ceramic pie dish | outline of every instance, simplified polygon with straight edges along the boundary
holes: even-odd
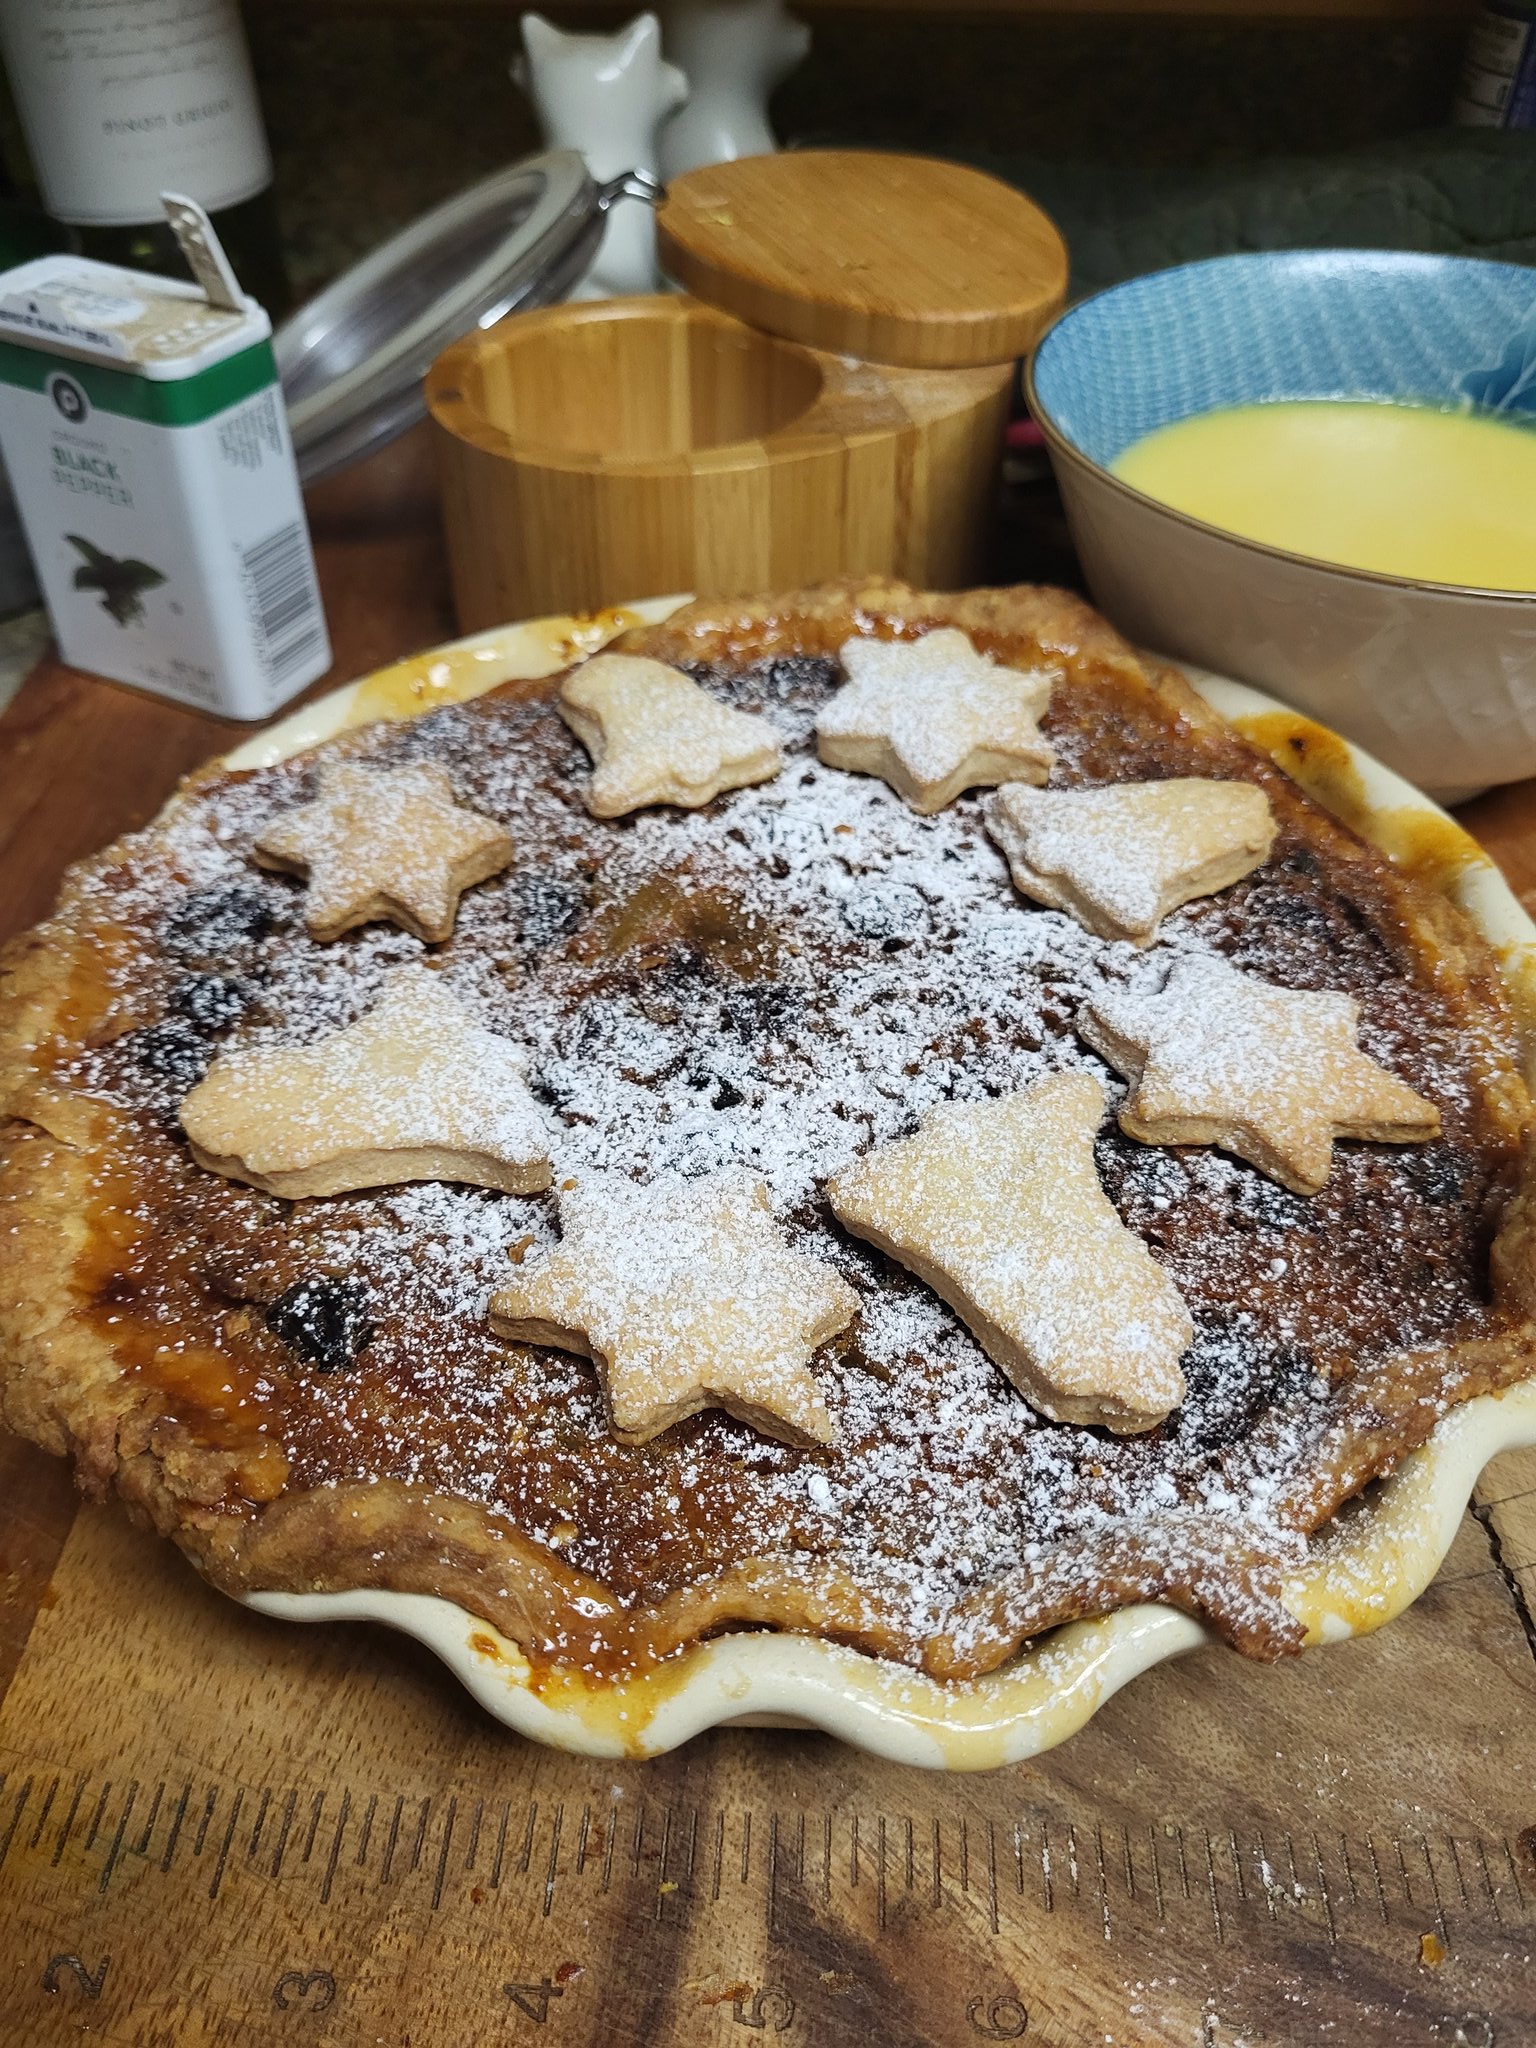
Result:
[[[521,1731],[560,1746],[599,1754],[655,1754],[719,1722],[771,1719],[820,1726],[854,1743],[910,1762],[948,1768],[981,1768],[1033,1754],[1073,1732],[1103,1699],[1143,1668],[1207,1639],[1204,1625],[1187,1614],[1144,1602],[1038,1635],[998,1669],[945,1682],[859,1649],[800,1634],[731,1634],[691,1646],[638,1676],[592,1684],[572,1669],[534,1668],[507,1635],[448,1599],[364,1588],[323,1593],[247,1591],[252,1606],[294,1619],[376,1619],[410,1632],[436,1651],[491,1712]],[[1536,1400],[1529,1385],[1455,1407],[1385,1481],[1335,1518],[1284,1582],[1280,1597],[1292,1632],[1323,1642],[1378,1626],[1419,1593],[1439,1563],[1481,1464],[1497,1450],[1536,1437]],[[1237,685],[1196,677],[1201,693],[1392,857],[1403,860],[1467,912],[1496,950],[1516,1004],[1524,1005],[1536,937],[1494,869],[1448,818],[1330,735]],[[485,636],[339,692],[247,746],[223,765],[237,769],[271,763],[370,719],[396,717],[475,694],[513,676],[546,674],[635,620],[634,613],[599,622],[552,621]],[[654,619],[671,609],[664,604],[639,608]]]

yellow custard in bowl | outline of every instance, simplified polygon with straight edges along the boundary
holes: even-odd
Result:
[[[1158,428],[1132,444],[1111,464],[1114,475],[1167,506],[1231,533],[1318,560],[1420,581],[1520,592],[1536,592],[1536,429],[1485,415],[1404,403],[1307,400],[1275,401],[1211,410]]]

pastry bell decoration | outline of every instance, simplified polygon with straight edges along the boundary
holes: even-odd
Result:
[[[1197,778],[1173,779],[1072,790],[1044,790],[1014,782],[999,790],[986,807],[987,829],[1006,857],[1015,886],[1034,901],[1067,912],[1098,937],[1146,946],[1155,938],[1160,920],[1182,904],[1229,887],[1267,860],[1277,830],[1266,794],[1255,783]]]
[[[572,671],[561,687],[556,708],[593,757],[594,770],[586,797],[589,810],[599,818],[613,818],[646,806],[668,804],[697,809],[724,791],[773,778],[784,764],[779,740],[766,719],[722,704],[684,673],[659,661],[616,654],[599,654]]]
[[[1131,1083],[1118,1117],[1126,1134],[1145,1143],[1213,1145],[1234,1153],[1298,1195],[1315,1195],[1329,1178],[1335,1137],[1403,1143],[1436,1137],[1441,1123],[1437,1108],[1356,1047],[1360,1004],[1341,992],[1287,990],[1207,955],[1177,959],[1163,988],[1102,994],[1077,1019],[1078,1033]]]
[[[1178,1290],[1137,1236],[1124,1225],[1100,1186],[1092,1147],[1104,1113],[1104,1090],[1091,1074],[1057,1074],[999,1100],[942,1104],[925,1115],[914,1135],[878,1148],[832,1180],[826,1189],[834,1212],[846,1227],[910,1269],[948,1303],[1028,1402],[1052,1421],[1102,1426],[1118,1433],[1142,1432],[1164,1419],[1185,1397],[1179,1361],[1194,1338],[1193,1321]]]
[[[922,815],[941,811],[969,787],[1016,781],[1044,783],[1055,756],[1038,729],[1054,684],[1050,672],[1003,667],[978,650],[964,631],[944,627],[912,640],[849,639],[839,657],[847,679],[819,714],[815,726],[820,757],[828,765],[881,777]]]
[[[771,1211],[766,1186],[746,1171],[731,1170],[699,1179],[670,1176],[644,1185],[617,1174],[595,1173],[564,1185],[559,1197],[562,1244],[490,1300],[490,1324],[505,1338],[571,1350],[596,1361],[607,1395],[613,1433],[622,1443],[639,1444],[704,1408],[720,1407],[764,1433],[795,1445],[830,1444],[835,1433],[825,1402],[807,1363],[816,1349],[851,1323],[859,1296],[824,1262],[791,1248]]]
[[[312,937],[326,942],[361,924],[387,918],[425,942],[440,943],[452,934],[460,897],[466,889],[502,871],[513,858],[513,840],[500,823],[458,805],[447,771],[431,763],[386,770],[345,762],[322,770],[317,800],[279,814],[257,837],[253,853],[262,866],[308,875],[304,920]]]
[[[220,1057],[181,1104],[180,1121],[199,1166],[290,1199],[421,1180],[460,1182],[522,1195],[550,1185],[549,1138],[540,1109],[526,1087],[523,1055],[512,1042],[477,1023],[430,969],[408,965],[393,972],[382,1000],[357,1022],[317,1042],[295,1048],[234,1050]]]

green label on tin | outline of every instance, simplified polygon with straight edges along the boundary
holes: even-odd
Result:
[[[186,426],[201,423],[277,382],[277,372],[270,341],[265,339],[178,382],[152,380],[130,371],[70,360],[7,341],[0,341],[0,381],[50,396],[64,420],[76,425],[93,409],[163,426]]]

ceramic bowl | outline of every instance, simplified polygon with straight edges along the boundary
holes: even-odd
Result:
[[[1518,405],[1517,337],[1536,331],[1536,273],[1522,267],[1461,258],[1367,251],[1308,251],[1221,257],[1139,277],[1078,303],[1045,334],[1028,369],[1028,399],[1049,445],[1085,577],[1096,604],[1139,644],[1266,688],[1343,733],[1444,802],[1536,773],[1536,595],[1441,585],[1335,566],[1231,534],[1164,505],[1116,479],[1109,467],[1128,446],[1157,427],[1218,407],[1286,399],[1361,399]]]

